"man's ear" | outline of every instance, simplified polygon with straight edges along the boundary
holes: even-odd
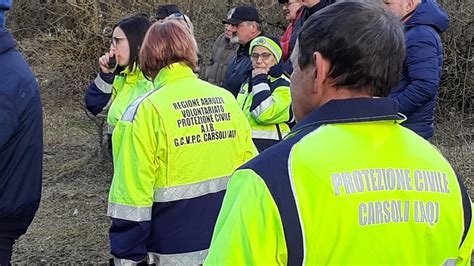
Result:
[[[314,52],[313,55],[313,59],[315,67],[314,70],[314,79],[316,80],[318,76],[318,65],[317,67],[318,59],[317,60],[318,55],[317,57],[318,52]]]
[[[257,24],[258,23],[254,22],[252,24],[252,33],[256,33],[257,31]]]
[[[421,0],[404,0],[405,2],[405,12],[406,14],[409,13],[415,9],[420,1]]]
[[[329,67],[330,67],[329,61],[325,58],[324,58],[320,52],[317,51],[313,53],[313,58],[315,67],[314,72],[314,82],[315,86],[314,89],[319,88],[321,88],[321,86],[326,80],[328,76]]]

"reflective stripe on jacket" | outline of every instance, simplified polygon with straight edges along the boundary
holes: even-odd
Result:
[[[411,131],[399,125],[402,119],[397,113],[397,104],[387,98],[371,99],[333,100],[314,111],[296,125],[289,137],[237,170],[231,178],[221,211],[217,221],[206,265],[381,265],[385,264],[402,265],[440,265],[469,264],[474,241],[472,218],[472,204],[466,191],[449,164],[437,149]]]
[[[137,68],[133,71],[129,71],[127,67],[120,75],[116,75],[113,83],[112,98],[112,102],[109,109],[107,117],[107,121],[108,125],[115,126],[116,124],[121,118],[127,107],[132,103],[140,96],[152,90],[154,87],[152,82],[146,79],[140,69]]]
[[[140,69],[136,68],[131,72],[127,68],[118,75],[99,73],[92,83],[89,86],[85,98],[86,107],[92,114],[96,115],[105,110],[108,110],[107,118],[108,128],[108,133],[111,134],[113,129],[122,116],[128,106],[140,96],[154,88],[153,83],[145,78]]]
[[[243,84],[237,97],[237,101],[241,107],[250,123],[252,130],[252,136],[255,144],[260,152],[272,145],[280,141],[290,132],[290,128],[287,122],[291,122],[293,118],[291,107],[290,83],[288,78],[283,74],[276,78],[265,74],[260,74],[248,80]],[[259,140],[268,140],[265,142],[259,142]]]
[[[195,264],[202,263],[207,253],[216,218],[220,208],[229,177],[234,170],[256,154],[256,150],[251,139],[251,130],[248,122],[231,94],[220,88],[198,79],[189,67],[176,63],[161,70],[155,80],[156,89],[140,97],[128,108],[114,130],[113,142],[120,145],[113,145],[114,175],[109,196],[108,215],[113,218],[110,233],[112,254],[119,260],[155,262],[160,265],[168,263]]]

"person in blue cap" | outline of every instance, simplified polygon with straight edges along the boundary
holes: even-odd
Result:
[[[12,0],[0,0],[0,78],[1,82],[0,91],[0,265],[10,265],[13,245],[18,238],[26,232],[39,206],[41,194],[42,176],[43,138],[42,119],[42,109],[38,82],[25,60],[15,47],[15,42],[8,30],[5,29],[5,12],[11,8]]]

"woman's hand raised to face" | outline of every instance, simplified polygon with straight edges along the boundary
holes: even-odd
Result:
[[[113,51],[105,53],[103,56],[100,57],[98,61],[100,69],[101,72],[106,74],[111,73],[113,73],[114,69],[113,68],[109,68],[109,66],[108,66],[111,59],[114,55]]]
[[[260,74],[266,74],[264,75],[268,74],[269,70],[269,67],[268,69],[265,65],[265,67],[258,67],[253,69],[252,73],[252,77],[254,77]]]

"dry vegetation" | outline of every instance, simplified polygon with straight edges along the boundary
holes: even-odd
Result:
[[[40,263],[105,263],[109,257],[107,236],[108,220],[105,216],[108,188],[111,176],[111,167],[102,150],[102,137],[99,130],[102,120],[91,120],[83,110],[83,95],[89,82],[96,74],[97,69],[96,62],[98,57],[107,50],[112,25],[123,16],[135,13],[153,14],[155,9],[162,1],[106,0],[16,0],[12,11],[8,13],[7,26],[18,41],[18,45],[37,75],[41,85],[45,117],[45,160],[43,201],[39,212],[28,232],[17,245],[13,262]],[[451,27],[443,36],[446,55],[437,116],[437,130],[434,142],[463,176],[468,187],[472,187],[474,158],[472,149],[474,96],[473,41],[474,33],[473,2],[469,0],[439,0],[451,16]],[[229,0],[218,1],[214,0],[205,1],[179,0],[179,8],[193,20],[196,37],[206,63],[213,41],[224,30],[221,22],[230,6],[245,2],[257,5],[267,22],[266,29],[270,34],[280,35],[286,23],[281,14],[276,0],[233,1]]]

